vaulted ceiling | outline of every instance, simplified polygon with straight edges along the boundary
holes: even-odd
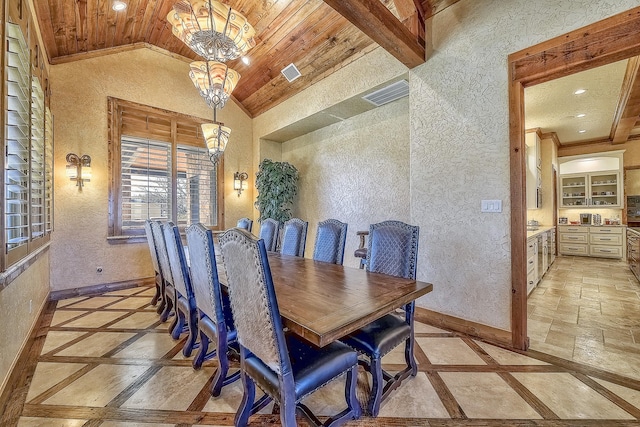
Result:
[[[240,73],[241,79],[232,95],[252,118],[266,111],[377,47],[381,46],[410,68],[425,62],[424,21],[459,0],[222,0],[246,17],[256,30],[257,45],[246,54],[251,62],[247,66],[239,60],[230,62],[229,66]],[[128,7],[122,12],[112,11],[111,0],[35,0],[36,13],[50,63],[56,64],[124,50],[146,47],[163,50],[188,62],[201,59],[173,34],[166,17],[176,0],[126,0]],[[293,62],[303,76],[290,83],[281,75],[281,70]]]

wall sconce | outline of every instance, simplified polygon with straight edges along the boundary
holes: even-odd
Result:
[[[76,181],[76,186],[84,187],[84,181],[90,181],[91,177],[91,157],[88,155],[79,156],[73,153],[69,153],[66,157],[67,164],[66,167],[66,173],[70,180]]]
[[[248,174],[245,172],[235,172],[234,175],[234,188],[237,192],[239,198],[243,190],[244,192],[247,188],[247,184],[246,180],[248,179]]]

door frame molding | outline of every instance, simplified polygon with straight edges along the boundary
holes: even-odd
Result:
[[[511,208],[511,281],[512,285],[511,320],[512,344],[514,348],[524,350],[528,348],[527,328],[526,249],[526,174],[524,128],[524,88],[533,85],[635,56],[640,55],[640,6],[512,54],[508,58],[509,92],[510,186]]]

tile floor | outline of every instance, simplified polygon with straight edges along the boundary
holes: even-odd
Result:
[[[623,260],[564,256],[558,257],[537,287],[531,293],[528,300],[528,333],[531,349],[627,376],[636,379],[640,379],[640,285]]]
[[[397,389],[383,405],[379,418],[365,417],[347,424],[351,426],[487,426],[541,425],[556,426],[637,425],[640,418],[640,382],[634,372],[599,369],[600,363],[589,366],[581,348],[588,348],[590,338],[598,342],[595,353],[632,348],[635,328],[627,323],[629,337],[625,340],[625,333],[597,326],[624,323],[615,315],[628,304],[636,306],[627,299],[616,299],[607,304],[595,297],[614,288],[632,294],[632,283],[624,272],[595,273],[599,269],[580,264],[582,260],[558,259],[547,279],[531,297],[532,341],[536,347],[543,345],[569,360],[535,351],[517,353],[484,342],[416,322],[416,354],[420,373]],[[19,363],[21,367],[5,412],[0,417],[0,426],[31,426],[88,427],[229,426],[243,394],[238,382],[224,388],[220,397],[211,399],[208,391],[216,363],[207,361],[199,372],[191,369],[191,360],[182,356],[181,349],[184,338],[175,342],[167,332],[168,323],[161,323],[149,302],[153,291],[148,288],[134,288],[92,297],[77,298],[50,303],[43,314],[40,330],[31,343],[31,352]],[[343,400],[340,382],[321,389],[305,403],[320,415],[328,415],[341,409]],[[270,406],[251,418],[251,425],[278,425],[279,419]],[[571,331],[553,329],[555,318],[546,327],[542,324],[552,310],[559,312],[563,322],[576,321]],[[384,363],[391,371],[402,356],[400,351],[385,356]],[[576,290],[579,282],[583,282],[585,304],[562,300],[583,293]],[[556,335],[574,336],[572,349],[557,344],[565,342]],[[572,271],[577,267],[594,273],[579,280]],[[590,317],[583,325],[579,320],[588,313]]]

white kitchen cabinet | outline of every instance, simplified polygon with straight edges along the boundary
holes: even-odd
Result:
[[[589,227],[576,225],[577,226],[558,226],[558,249],[560,254],[571,255],[588,256],[589,252],[588,247]]]
[[[624,242],[624,238],[623,227],[599,227],[591,226],[589,234],[589,251],[590,256],[612,258],[623,258]]]
[[[623,189],[622,174],[624,162],[623,158],[624,150],[613,151],[600,153],[596,156],[592,155],[578,155],[559,158],[558,203],[560,208],[579,208],[592,207],[619,208],[623,206]]]
[[[538,133],[534,129],[526,132],[525,138],[526,148],[526,162],[527,166],[526,183],[527,209],[537,209],[541,208],[541,199],[540,195],[542,184],[540,139]]]
[[[558,227],[559,239],[558,249],[560,254],[568,255],[614,258],[622,258],[624,250],[624,227],[588,226],[568,226],[562,225]]]
[[[538,240],[536,236],[527,239],[527,294],[530,294],[533,289],[534,289],[538,282]]]
[[[622,198],[620,175],[618,171],[599,172],[601,173],[561,175],[560,180],[561,186],[560,191],[561,199],[560,204],[562,208],[584,208],[585,206],[615,208],[621,206]]]

